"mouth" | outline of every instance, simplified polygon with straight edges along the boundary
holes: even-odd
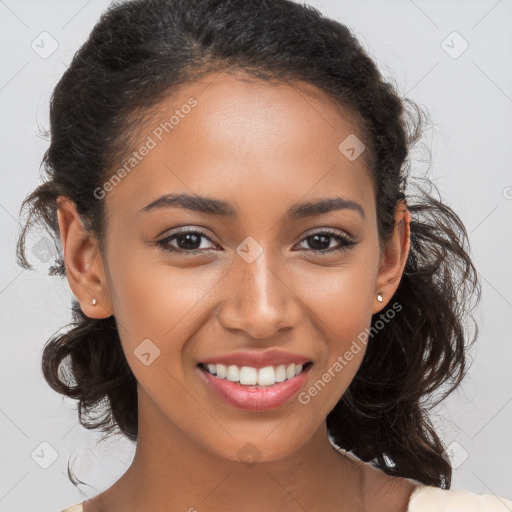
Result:
[[[298,393],[304,385],[313,365],[312,361],[308,361],[303,364],[294,364],[262,367],[258,368],[246,366],[198,363],[197,367],[201,377],[207,388],[217,398],[237,409],[253,412],[261,412],[275,410],[290,402]]]

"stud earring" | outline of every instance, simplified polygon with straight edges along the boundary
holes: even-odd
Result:
[[[96,298],[93,298],[92,301],[92,305],[96,305],[97,303],[97,302]]]
[[[377,295],[377,299],[379,302],[383,302],[383,298],[381,294],[379,292]]]

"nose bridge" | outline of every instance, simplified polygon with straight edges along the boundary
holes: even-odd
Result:
[[[256,247],[250,243],[246,248],[242,243],[239,249],[242,255],[232,269],[229,288],[224,296],[223,304],[220,314],[220,320],[225,328],[245,330],[252,338],[264,338],[272,336],[280,329],[293,326],[299,317],[300,308],[290,280],[285,270],[285,265],[279,263],[277,259],[272,257],[271,251]],[[256,250],[260,253],[254,259],[245,256]]]

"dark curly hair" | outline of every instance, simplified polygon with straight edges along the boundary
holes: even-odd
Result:
[[[468,369],[468,350],[479,332],[471,313],[480,299],[480,283],[469,254],[468,234],[460,218],[441,200],[437,187],[426,177],[418,178],[412,191],[409,152],[421,137],[428,116],[416,103],[399,95],[393,80],[385,80],[371,58],[347,26],[326,17],[311,6],[288,0],[133,0],[109,5],[53,90],[50,108],[50,144],[43,158],[44,182],[25,198],[19,211],[29,213],[18,240],[17,259],[22,268],[32,268],[26,257],[26,232],[38,222],[52,235],[58,255],[49,274],[65,275],[55,200],[62,195],[72,199],[84,223],[104,250],[105,220],[104,201],[97,199],[93,191],[108,179],[108,172],[138,137],[137,129],[153,109],[178,87],[214,71],[233,72],[242,71],[261,80],[300,81],[315,85],[352,116],[367,149],[363,154],[374,184],[380,244],[384,244],[393,232],[397,205],[404,199],[411,214],[411,248],[395,297],[403,310],[372,337],[362,363],[352,383],[326,419],[328,432],[336,444],[387,473],[449,489],[452,469],[442,443],[429,418],[428,411],[458,386]],[[134,442],[138,434],[136,380],[124,356],[114,316],[103,319],[87,318],[76,300],[72,303],[73,321],[66,332],[54,334],[43,348],[42,368],[45,379],[55,391],[78,401],[79,421],[84,427],[108,434],[119,431]],[[464,323],[467,315],[473,320],[475,329],[472,336]]]

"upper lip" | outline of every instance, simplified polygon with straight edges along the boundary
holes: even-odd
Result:
[[[244,366],[248,366],[258,368],[262,368],[268,366],[274,366],[294,364],[304,364],[310,361],[310,359],[299,354],[295,354],[278,350],[270,350],[265,352],[259,351],[250,351],[236,352],[207,358],[201,361],[202,364],[218,364]]]

